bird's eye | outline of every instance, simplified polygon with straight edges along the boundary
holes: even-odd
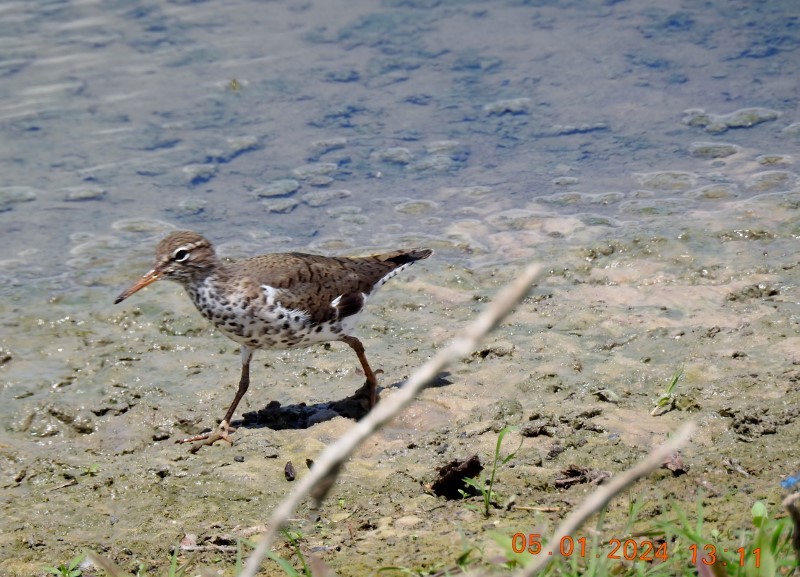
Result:
[[[189,256],[189,251],[184,249],[177,249],[173,256],[173,260],[177,262],[183,262],[187,260]]]

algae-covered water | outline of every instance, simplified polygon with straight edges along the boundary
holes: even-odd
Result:
[[[692,511],[702,494],[708,528],[733,537],[757,499],[780,512],[781,479],[798,470],[799,329],[797,241],[800,230],[798,79],[800,37],[793,2],[597,1],[546,2],[277,2],[8,3],[0,7],[0,327],[0,575],[33,575],[91,548],[128,570],[162,574],[172,551],[215,574],[232,574],[237,539],[254,538],[275,504],[293,488],[283,472],[288,460],[302,476],[305,464],[353,423],[327,413],[308,428],[286,428],[262,417],[275,400],[291,415],[319,409],[352,393],[364,381],[352,351],[339,343],[303,350],[257,352],[233,447],[220,444],[192,455],[173,441],[214,425],[233,396],[239,372],[238,348],[203,320],[177,285],[158,283],[114,307],[113,298],[150,267],[156,241],[172,229],[197,229],[233,258],[275,251],[361,254],[407,246],[429,246],[437,252],[383,287],[362,317],[359,332],[387,399],[408,374],[454,335],[526,262],[541,261],[548,271],[512,317],[352,459],[322,510],[297,512],[302,550],[320,557],[340,575],[366,575],[388,565],[422,570],[453,565],[466,546],[480,546],[487,563],[499,549],[489,531],[507,535],[557,524],[593,487],[558,483],[571,466],[613,474],[628,467],[688,418],[699,422],[698,434],[681,455],[687,470],[679,477],[666,470],[638,484],[644,528],[670,498]],[[506,444],[521,449],[498,476],[496,492],[517,505],[484,519],[464,502],[439,499],[427,490],[441,465],[476,454],[486,464],[505,425],[519,425]],[[652,417],[654,403],[681,369],[673,410]],[[607,521],[608,536],[620,538],[628,502],[613,503]]]

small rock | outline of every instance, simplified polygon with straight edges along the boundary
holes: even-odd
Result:
[[[291,461],[288,461],[285,466],[284,471],[285,479],[290,482],[294,481],[296,478],[296,472]]]
[[[477,477],[483,469],[483,467],[477,455],[474,455],[465,460],[454,460],[438,469],[437,479],[432,483],[431,487],[432,493],[450,500],[463,498],[461,491],[469,493],[471,488],[464,484],[464,479],[473,478]]]
[[[754,174],[749,177],[745,185],[748,190],[756,192],[773,192],[790,190],[794,188],[798,180],[798,175],[789,171],[774,170],[776,171],[766,171]]]
[[[68,202],[75,202],[95,200],[102,200],[107,195],[107,191],[101,188],[93,187],[72,187],[63,190],[65,193],[64,200]]]
[[[300,201],[293,198],[275,198],[271,199],[266,199],[261,201],[261,203],[269,212],[276,213],[280,213],[284,214],[289,213],[299,205]]]
[[[259,197],[266,198],[287,196],[292,194],[300,188],[300,183],[294,179],[281,179],[272,182],[261,188],[259,188],[254,191]]]
[[[20,186],[16,186],[14,187],[8,187],[0,188],[0,212],[8,211],[12,209],[15,204],[26,202],[30,202],[36,200],[37,194],[34,188]]]
[[[435,154],[422,159],[413,165],[413,169],[417,171],[444,172],[448,171],[454,164],[453,160],[449,155],[441,154]]]
[[[421,215],[435,211],[439,208],[439,204],[434,201],[426,200],[418,200],[416,201],[402,202],[394,207],[395,211],[407,215]]]
[[[298,167],[292,171],[295,175],[295,176],[301,180],[307,180],[315,177],[326,176],[336,173],[338,166],[334,163],[317,163],[315,164],[310,164]]]
[[[409,149],[402,147],[393,147],[379,152],[375,152],[370,156],[375,160],[392,164],[405,165],[410,164],[413,159],[413,154]]]
[[[656,172],[635,174],[635,176],[642,186],[653,189],[665,191],[686,190],[696,185],[698,176],[694,173],[677,171],[658,171]]]
[[[352,194],[349,190],[339,189],[337,190],[326,190],[314,191],[307,193],[302,197],[302,201],[310,206],[315,207],[324,206],[334,201],[350,197]]]
[[[693,142],[689,147],[690,154],[695,157],[708,159],[723,158],[730,156],[739,152],[742,149],[738,145],[726,143],[704,142]]]
[[[530,106],[531,100],[530,98],[523,97],[520,98],[501,100],[486,104],[483,108],[486,113],[490,115],[500,115],[509,114],[514,115],[527,114]]]
[[[173,225],[167,222],[153,219],[137,218],[128,218],[115,221],[112,225],[113,229],[121,232],[155,234],[167,232],[174,229]]]
[[[191,215],[198,214],[204,211],[207,203],[207,200],[191,197],[183,200],[179,203],[179,212],[185,215]]]
[[[209,181],[214,177],[218,169],[216,164],[194,164],[183,167],[182,171],[186,178],[188,184],[194,185]]]

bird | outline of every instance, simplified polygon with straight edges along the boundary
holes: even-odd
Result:
[[[250,383],[250,362],[256,349],[284,349],[309,346],[318,343],[340,341],[348,345],[356,354],[366,377],[367,404],[371,410],[377,402],[377,379],[367,360],[363,344],[353,333],[359,316],[368,300],[380,286],[415,262],[429,257],[434,252],[426,248],[399,250],[368,256],[333,257],[295,252],[266,254],[231,262],[221,261],[209,239],[193,231],[176,231],[169,234],[158,243],[153,267],[116,298],[114,303],[119,304],[141,289],[159,280],[169,280],[182,285],[199,312],[223,334],[240,345],[241,375],[235,396],[218,427],[212,431],[177,441],[181,443],[193,443],[192,452],[221,440],[232,444],[232,418]]]

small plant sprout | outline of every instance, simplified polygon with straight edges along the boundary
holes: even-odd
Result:
[[[49,574],[52,574],[61,577],[81,577],[82,571],[79,566],[83,561],[86,555],[82,553],[77,555],[67,563],[56,567],[49,566],[43,569]]]
[[[522,445],[523,438],[520,439],[520,443],[515,450],[506,456],[501,458],[500,453],[501,446],[504,438],[509,432],[516,430],[516,427],[507,426],[499,432],[495,450],[491,472],[490,476],[483,480],[482,482],[476,478],[470,478],[464,479],[465,485],[474,489],[482,496],[483,502],[483,516],[489,518],[491,507],[496,500],[496,495],[493,490],[497,471],[499,465],[504,465],[514,457]],[[460,490],[462,497],[468,497],[469,493],[463,490]]]
[[[682,376],[684,369],[680,367],[673,375],[664,391],[661,395],[655,402],[655,406],[651,411],[651,416],[660,416],[674,409],[676,400],[675,396],[673,392],[678,382]]]

